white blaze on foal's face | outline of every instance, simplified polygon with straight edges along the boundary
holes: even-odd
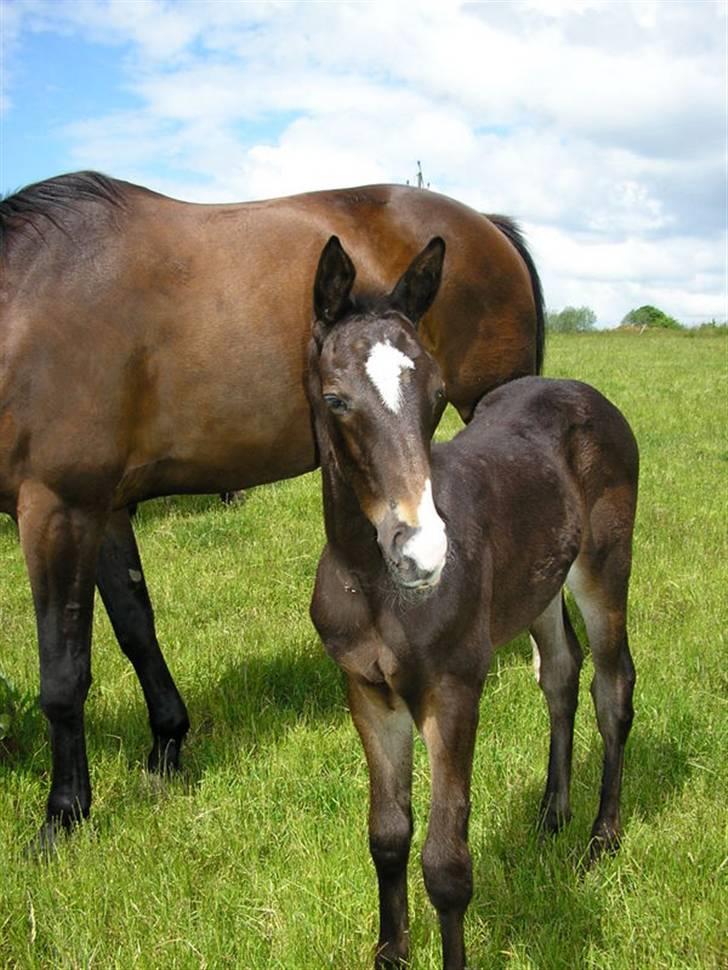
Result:
[[[412,359],[403,353],[387,340],[383,342],[379,342],[372,347],[365,365],[366,373],[378,392],[386,407],[395,414],[399,412],[401,404],[401,379],[402,371],[414,369],[414,363]]]
[[[427,478],[417,510],[417,530],[408,540],[402,550],[405,556],[413,560],[421,571],[432,574],[432,582],[437,582],[445,564],[447,549],[447,537],[444,523],[437,512],[433,501],[431,481]]]
[[[424,484],[413,522],[411,512],[407,515],[404,509],[398,509],[397,513],[402,521],[406,521],[415,530],[402,548],[403,555],[414,562],[420,571],[429,576],[428,584],[437,583],[444,566],[447,552],[447,540],[445,526],[434,505],[431,482],[428,477]],[[371,349],[365,364],[366,373],[387,409],[394,414],[399,414],[403,403],[402,388],[403,371],[416,369],[414,360],[391,344],[389,340],[377,342]]]

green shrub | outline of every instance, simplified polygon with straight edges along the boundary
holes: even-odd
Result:
[[[651,305],[645,305],[638,308],[631,310],[623,319],[620,326],[627,327],[640,327],[659,328],[676,330],[683,329],[682,325],[672,317],[669,316],[659,309]]]

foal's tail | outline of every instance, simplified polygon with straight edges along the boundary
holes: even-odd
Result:
[[[530,277],[536,311],[536,373],[540,375],[543,365],[545,341],[545,311],[542,287],[539,275],[526,244],[522,231],[516,222],[509,217],[496,214],[484,214],[488,220],[498,228],[514,246],[525,263]]]

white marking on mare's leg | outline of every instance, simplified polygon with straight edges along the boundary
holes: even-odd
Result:
[[[413,369],[415,365],[413,361],[394,346],[388,340],[384,342],[379,342],[371,349],[365,365],[366,373],[379,393],[386,407],[394,413],[398,413],[401,403],[401,372],[405,369]]]
[[[427,478],[417,510],[418,529],[403,546],[403,554],[414,561],[423,572],[435,574],[432,581],[437,581],[445,563],[448,545],[445,526],[434,505],[431,481]]]

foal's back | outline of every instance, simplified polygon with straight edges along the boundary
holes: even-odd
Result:
[[[481,401],[470,424],[451,441],[433,448],[433,473],[437,505],[447,521],[449,534],[459,537],[465,555],[482,573],[482,581],[492,587],[491,614],[491,640],[496,647],[524,629],[551,601],[565,581],[571,567],[586,549],[593,554],[606,544],[630,545],[634,518],[638,471],[638,451],[632,431],[620,411],[597,390],[579,381],[525,377],[497,389]]]

